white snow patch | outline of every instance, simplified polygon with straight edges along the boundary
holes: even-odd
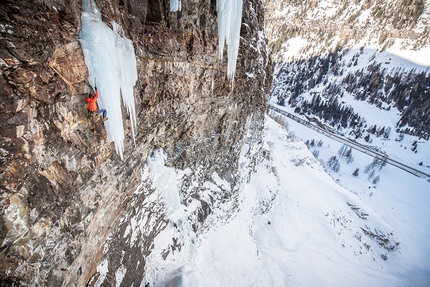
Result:
[[[281,48],[283,60],[286,62],[290,62],[298,59],[294,58],[301,54],[302,49],[307,45],[307,40],[301,37],[295,37],[287,40],[287,41],[283,43]]]
[[[108,261],[106,258],[97,266],[97,270],[99,273],[100,274],[97,280],[94,285],[96,287],[102,286],[101,285],[105,279],[107,275],[108,271]]]
[[[116,283],[116,287],[120,287],[126,273],[127,269],[122,265],[116,270],[115,275]]]
[[[401,42],[398,38],[395,42],[395,44],[386,49],[386,52],[394,55],[405,60],[404,62],[408,61],[409,62],[422,67],[422,69],[426,69],[429,70],[430,64],[430,47],[429,45],[418,50],[410,50],[402,49],[401,46]],[[411,68],[415,68],[417,67],[413,67]]]

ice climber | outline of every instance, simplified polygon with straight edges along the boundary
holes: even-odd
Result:
[[[108,120],[107,115],[107,113],[105,109],[98,109],[96,101],[97,101],[98,97],[98,91],[96,86],[95,89],[95,94],[89,93],[88,97],[86,97],[86,101],[88,104],[88,115],[91,116],[95,114],[102,114],[103,118],[102,117],[102,121],[104,121]]]

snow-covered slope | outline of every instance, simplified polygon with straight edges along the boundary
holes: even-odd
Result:
[[[278,61],[276,72],[277,76],[270,100],[272,104],[284,105],[289,112],[325,125],[342,135],[363,144],[382,151],[390,157],[403,162],[426,173],[430,172],[429,128],[430,102],[430,57],[429,34],[430,2],[422,0],[412,1],[338,1],[329,0],[325,1],[304,1],[300,4],[295,1],[279,1],[279,6],[267,1],[269,19],[266,25],[271,36],[270,40]]]
[[[381,183],[372,196],[357,190],[350,192],[335,183],[301,141],[289,135],[286,129],[267,117],[263,147],[259,150],[244,144],[241,160],[242,172],[239,176],[245,180],[239,196],[235,213],[226,221],[225,216],[230,208],[221,204],[210,216],[213,220],[206,233],[196,235],[185,221],[177,220],[185,217],[193,207],[193,203],[181,204],[176,210],[176,217],[154,240],[155,246],[146,263],[146,277],[142,285],[149,282],[149,286],[222,286],[426,286],[430,281],[430,230],[430,195],[427,182],[395,169],[385,168],[394,175],[390,182]],[[262,159],[255,172],[248,179],[249,155],[257,151]],[[215,175],[207,185],[209,189],[229,191],[227,183]],[[174,180],[180,181],[182,171],[162,173],[170,175],[170,179],[164,179],[168,186],[174,184]],[[147,223],[147,219],[136,216],[134,220],[136,231]],[[163,196],[168,188],[155,186],[168,207],[170,196]],[[116,278],[121,279],[121,267]]]
[[[270,160],[263,165],[243,189],[240,212],[230,223],[217,230],[210,233],[202,241],[202,245],[197,258],[197,271],[202,273],[202,278],[217,278],[220,286],[404,286],[425,286],[425,282],[430,282],[428,246],[430,242],[424,235],[428,236],[430,195],[427,191],[427,182],[409,191],[408,200],[400,203],[390,200],[390,205],[384,206],[379,202],[375,204],[367,204],[358,197],[334,183],[321,167],[306,150],[301,142],[287,136],[286,132],[269,119],[266,130],[266,142],[270,151]],[[389,242],[385,247],[399,244],[397,249],[391,252],[375,241],[371,234],[366,235],[365,229],[379,235]],[[397,189],[381,190],[380,200],[392,198],[405,199]],[[399,175],[404,180],[410,180],[409,175]],[[360,214],[369,214],[363,220]],[[401,218],[401,224],[395,218]],[[266,201],[273,196],[273,201]]]
[[[429,129],[428,120],[428,112],[430,105],[428,98],[430,78],[429,67],[416,64],[412,62],[385,52],[380,52],[370,49],[344,51],[335,62],[323,73],[325,60],[321,58],[293,63],[278,64],[278,74],[270,101],[274,105],[300,117],[314,120],[323,123],[336,132],[361,144],[376,148],[388,155],[426,173],[430,173],[430,146],[428,142]],[[414,56],[416,61],[420,60],[419,56],[409,53],[410,57]],[[278,106],[281,102],[285,107]]]
[[[271,47],[275,54],[275,58],[280,61],[293,61],[322,55],[339,48],[348,49],[355,47],[367,47],[396,50],[419,50],[428,46],[430,35],[430,0],[420,0],[408,1],[404,0],[364,1],[349,0],[343,1],[334,0],[316,1],[312,0],[296,1],[279,0],[275,1],[265,0],[266,12],[266,27]]]

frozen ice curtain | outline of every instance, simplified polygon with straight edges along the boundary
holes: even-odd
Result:
[[[114,22],[112,24],[113,30],[102,21],[100,12],[96,6],[95,1],[83,0],[82,4],[83,12],[81,16],[82,28],[79,35],[85,59],[89,72],[89,81],[93,87],[95,86],[94,79],[97,79],[97,85],[99,92],[98,106],[102,109],[106,109],[109,115],[109,120],[104,123],[109,140],[115,143],[116,151],[123,159],[124,145],[124,129],[122,120],[121,103],[121,96],[129,115],[132,127],[133,140],[135,137],[136,119],[134,95],[133,89],[137,79],[136,59],[132,42],[124,36],[124,32],[120,25]]]
[[[217,0],[218,24],[219,50],[219,58],[222,59],[224,51],[224,45],[227,44],[227,50],[228,62],[227,75],[229,79],[233,80],[235,75],[236,67],[236,63],[238,55],[239,44],[240,40],[240,32],[242,16],[242,0]]]

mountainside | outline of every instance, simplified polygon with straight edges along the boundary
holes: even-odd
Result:
[[[295,108],[295,112],[315,116],[338,130],[345,129],[356,138],[364,138],[369,134],[380,136],[385,133],[384,137],[388,138],[390,132],[385,129],[392,129],[398,133],[409,134],[428,140],[430,133],[430,128],[428,124],[430,120],[430,71],[408,62],[396,56],[369,49],[359,49],[361,50],[338,51],[322,56],[287,64],[279,67],[276,87],[273,91],[272,96],[277,98],[278,104],[283,105],[287,104]],[[371,122],[355,111],[349,97],[357,101],[362,101],[374,106],[382,111],[388,111],[392,108],[396,110],[399,116],[394,127],[381,125],[376,122]],[[403,66],[413,66],[412,70]]]
[[[133,206],[151,197],[154,191],[149,184],[142,183],[142,170],[148,157],[156,150],[162,149],[168,166],[188,171],[179,188],[182,202],[194,201],[194,210],[189,215],[197,231],[204,227],[206,217],[216,205],[237,197],[236,178],[239,154],[245,133],[252,126],[257,143],[262,126],[272,71],[266,39],[263,32],[263,13],[261,0],[244,1],[239,54],[234,82],[227,78],[227,59],[219,60],[216,1],[182,1],[181,11],[169,12],[169,0],[144,1],[126,0],[95,1],[101,12],[102,20],[111,28],[116,21],[124,30],[124,36],[133,41],[138,77],[134,92],[136,107],[137,127],[134,144],[130,122],[123,107],[123,120],[125,124],[124,157],[123,161],[108,139],[102,122],[87,119],[85,97],[91,90],[87,68],[78,37],[81,26],[81,3],[76,0],[7,1],[0,3],[0,95],[1,99],[0,180],[1,197],[0,244],[0,277],[3,285],[37,286],[84,285],[97,275],[97,266],[104,257],[103,248],[109,236],[124,231],[119,219],[133,212]],[[130,266],[129,282],[137,282],[142,278],[146,259],[153,247],[153,239],[168,223],[163,201],[155,200],[143,213],[153,219],[139,235],[140,248],[117,247],[120,255],[109,260]],[[201,188],[215,172],[233,187],[230,194],[208,192],[201,198]],[[133,255],[140,260],[131,261]]]
[[[337,143],[324,144],[313,135],[306,141],[309,149],[272,120],[264,116],[268,105],[281,105],[283,110],[387,155],[430,174],[430,137],[429,53],[430,1],[417,0],[365,1],[207,0],[203,1],[159,0],[70,0],[4,0],[0,5],[0,241],[0,285],[9,286],[235,286],[297,286],[302,285],[347,286],[425,286],[429,281],[429,210],[428,182],[366,156],[357,156],[353,166],[353,151]],[[88,118],[85,99],[95,86],[96,80],[88,62],[88,50],[101,45],[105,35],[128,57],[104,57],[98,78],[101,100],[110,99],[112,81],[106,74],[132,78],[116,59],[128,59],[134,49],[137,80],[131,96],[122,96],[125,104],[108,109],[109,122],[102,122],[100,117]],[[230,79],[233,66],[227,58],[235,41],[220,19],[232,19],[242,9],[238,56],[234,79]],[[125,139],[111,143],[109,128],[124,130]],[[219,34],[230,45],[219,60]],[[81,33],[83,26],[99,25],[90,33]],[[222,3],[225,7],[219,16],[216,7]],[[270,46],[274,53],[275,69],[272,65]],[[271,92],[273,70],[276,77]],[[114,118],[120,114],[123,124]],[[331,155],[335,146],[339,154]]]
[[[276,54],[276,78],[270,101],[274,104],[285,106],[293,113],[359,143],[388,153],[388,156],[407,161],[415,168],[429,172],[430,168],[428,155],[415,156],[417,149],[428,141],[430,134],[430,60],[429,31],[430,1],[402,1],[348,1],[340,3],[336,1],[306,1],[301,5],[294,1],[283,1],[277,6],[272,3],[266,3],[267,26],[270,45]]]
[[[382,51],[393,46],[400,47],[405,50],[418,50],[428,45],[430,37],[430,2],[425,0],[397,0],[375,1],[370,0],[362,1],[352,0],[342,1],[332,0],[322,1],[308,0],[302,1],[281,0],[277,1],[264,1],[266,14],[266,29],[271,47],[278,61],[295,60],[304,59],[325,54],[341,49],[345,50],[356,46],[361,47],[371,47],[378,46]],[[291,47],[294,40],[300,40],[299,47]]]
[[[430,113],[430,52],[429,37],[430,1],[329,1],[265,1],[266,29],[276,63],[274,84],[269,104],[289,114],[289,118],[275,112],[272,116],[289,129],[289,135],[295,135],[301,139],[333,180],[359,198],[359,202],[348,205],[346,218],[342,215],[335,219],[339,233],[330,236],[320,222],[321,209],[328,198],[329,206],[343,213],[346,209],[336,203],[340,195],[330,198],[334,187],[326,189],[329,183],[318,177],[318,183],[311,185],[316,167],[305,160],[296,160],[298,167],[280,160],[280,166],[289,166],[292,171],[283,173],[282,179],[303,165],[313,166],[312,176],[297,183],[301,175],[291,176],[290,181],[280,185],[287,195],[283,201],[281,194],[273,201],[289,207],[269,210],[267,218],[271,221],[282,218],[284,229],[290,228],[289,236],[282,235],[262,241],[255,239],[259,257],[268,254],[271,262],[270,275],[281,270],[274,278],[284,280],[280,285],[305,286],[429,286],[430,278],[428,249],[430,244],[427,228],[429,217],[427,213],[429,201],[430,149],[429,137]],[[369,225],[367,212],[362,209],[375,211],[375,217],[384,220],[387,233],[384,242],[395,242],[395,247],[386,249],[368,248],[367,238],[377,239],[381,231],[377,226],[373,235],[365,230]],[[386,159],[393,159],[421,172],[423,179],[386,164]],[[345,235],[357,226],[349,216],[354,213],[365,222],[349,242]],[[304,225],[313,227],[308,231],[301,225],[307,216],[314,218]],[[366,154],[354,148],[351,142],[372,152]],[[346,141],[342,144],[329,135],[336,135]],[[260,226],[253,221],[253,236]],[[376,257],[367,263],[365,257],[372,254]],[[337,246],[342,246],[345,250],[337,252]],[[266,226],[264,235],[272,227]],[[294,205],[296,199],[304,201]],[[283,256],[276,256],[284,251]]]

